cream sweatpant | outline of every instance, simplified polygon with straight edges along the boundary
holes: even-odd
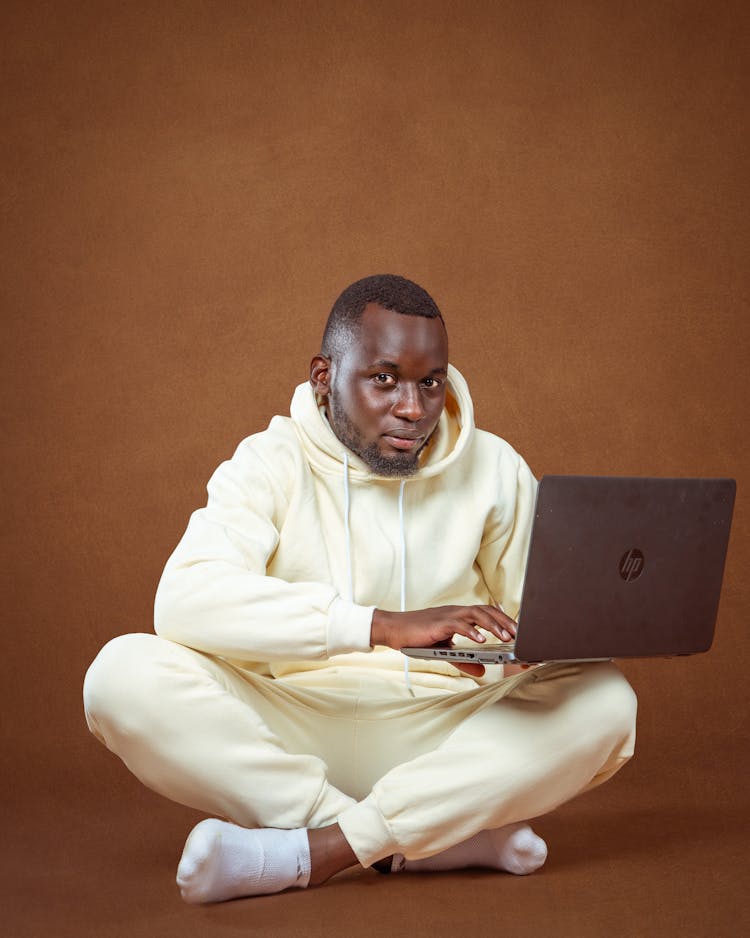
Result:
[[[173,800],[246,827],[317,828],[338,822],[363,867],[396,852],[414,860],[441,851],[480,831],[539,816],[610,777],[632,756],[634,746],[636,702],[634,692],[613,664],[542,665],[494,684],[456,693],[419,689],[413,699],[391,673],[340,668],[322,688],[263,677],[153,635],[135,634],[119,637],[105,646],[88,671],[83,689],[88,727],[144,784]]]

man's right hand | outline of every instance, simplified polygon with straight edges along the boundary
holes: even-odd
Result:
[[[485,636],[480,632],[480,628],[495,636],[501,642],[510,642],[516,636],[516,623],[499,608],[491,605],[478,605],[466,606],[454,605],[402,612],[396,612],[374,609],[371,630],[371,645],[386,645],[397,650],[406,647],[420,647],[451,642],[454,635],[462,635],[478,643],[485,642]]]

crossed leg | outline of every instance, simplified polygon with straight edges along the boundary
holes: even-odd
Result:
[[[378,718],[380,705],[355,700],[349,714],[337,695],[311,693],[242,672],[220,661],[147,634],[121,637],[105,647],[87,675],[85,694],[89,727],[145,784],[170,798],[237,823],[203,822],[189,837],[180,867],[183,893],[188,901],[208,901],[322,882],[356,862],[366,867],[392,854],[406,857],[400,865],[408,869],[437,869],[480,864],[527,873],[545,860],[546,847],[521,820],[544,813],[615,772],[632,753],[635,706],[632,692],[617,670],[607,665],[529,672],[507,683],[512,689],[485,688],[468,694],[409,701],[387,708],[391,723]],[[256,870],[280,869],[269,881]]]

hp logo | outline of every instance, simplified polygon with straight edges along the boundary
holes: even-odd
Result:
[[[625,553],[622,557],[619,564],[619,573],[622,579],[628,582],[632,581],[638,578],[643,571],[644,561],[644,556],[642,552],[636,548],[632,548]]]

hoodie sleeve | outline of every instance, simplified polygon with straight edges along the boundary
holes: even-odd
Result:
[[[499,493],[496,505],[486,522],[480,551],[477,559],[485,580],[495,599],[509,616],[516,620],[519,613],[527,556],[534,516],[538,483],[525,461],[507,444],[501,441],[503,445],[498,470]]]
[[[208,505],[192,514],[186,532],[165,567],[155,598],[155,632],[163,637],[207,653],[256,662],[283,660],[324,659],[339,653],[370,650],[371,607],[360,606],[342,599],[330,582],[290,582],[267,574],[268,563],[279,545],[280,533],[289,504],[288,486],[279,481],[293,479],[299,470],[290,447],[274,448],[270,462],[259,435],[243,442],[231,460],[220,465],[208,484]]]

